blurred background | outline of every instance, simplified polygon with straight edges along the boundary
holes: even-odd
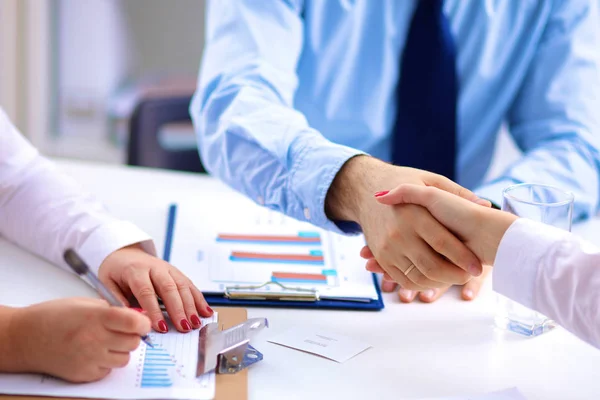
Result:
[[[1,0],[0,5],[0,104],[26,136],[46,155],[114,163],[127,163],[127,145],[129,138],[129,122],[136,107],[145,98],[192,95],[194,89],[204,41],[204,0]],[[179,149],[194,148],[195,140],[190,124],[180,123],[162,128],[159,137],[162,146]],[[495,160],[488,175],[494,176],[519,155],[509,136],[503,133],[498,142]]]
[[[191,95],[195,89],[197,72],[202,53],[204,26],[204,0],[1,0],[0,8],[0,103],[23,133],[47,155],[117,163],[125,161],[129,119],[138,102],[145,97]],[[193,131],[180,126],[165,133],[167,146],[195,146]]]

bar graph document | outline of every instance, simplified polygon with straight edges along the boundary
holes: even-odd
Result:
[[[149,335],[155,345],[152,349],[143,343],[131,355],[131,360],[126,367],[114,370],[105,378],[97,382],[82,384],[72,384],[52,377],[32,374],[0,374],[0,394],[88,398],[119,399],[181,399],[198,400],[213,399],[215,392],[215,373],[196,378],[197,355],[199,334],[198,330],[183,334],[176,331],[171,325],[169,332],[165,334],[153,332]],[[203,324],[217,321],[217,314],[210,318],[203,319]]]
[[[308,223],[298,221],[282,214],[259,206],[244,198],[221,200],[208,197],[202,204],[179,203],[177,207],[172,230],[169,259],[171,263],[187,274],[202,291],[208,293],[224,293],[227,288],[255,286],[270,282],[277,282],[288,288],[298,288],[316,290],[322,296],[333,298],[353,298],[378,299],[378,294],[371,274],[364,269],[365,261],[358,255],[364,244],[364,238],[360,236],[347,237],[317,228]],[[259,289],[262,291],[285,291],[275,284]]]

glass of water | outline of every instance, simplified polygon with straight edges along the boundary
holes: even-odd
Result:
[[[560,189],[552,186],[537,184],[518,184],[504,189],[502,210],[526,218],[547,224],[567,231],[571,230],[574,197],[572,193]],[[498,294],[498,308],[495,320],[496,326],[511,331],[527,336],[537,336],[552,329],[555,325],[553,321],[545,316],[505,297]]]

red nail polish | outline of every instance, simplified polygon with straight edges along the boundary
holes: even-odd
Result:
[[[186,319],[182,319],[181,322],[180,322],[184,330],[188,331],[192,329],[190,324]]]
[[[201,321],[198,316],[194,315],[193,314],[190,318],[193,325],[198,326],[202,325],[201,324]]]
[[[159,321],[158,325],[160,332],[164,333],[168,332],[168,327],[165,321],[161,320],[162,321]]]
[[[375,193],[374,197],[380,197],[385,195],[389,193],[389,191],[382,191]]]
[[[144,310],[141,308],[134,307],[130,307],[132,310],[142,313]]]
[[[209,306],[207,306],[207,310],[209,311],[210,315],[214,314],[214,313],[213,309]]]

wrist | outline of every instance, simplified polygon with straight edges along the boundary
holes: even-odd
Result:
[[[7,307],[0,310],[0,318],[6,322],[4,333],[1,340],[3,344],[0,347],[0,371],[15,373],[32,371],[28,362],[30,349],[27,345],[27,339],[29,332],[36,329],[31,323],[27,323],[27,316],[30,307],[17,308]],[[2,360],[6,360],[5,364]]]
[[[382,173],[388,169],[394,167],[384,162],[369,156],[363,155],[359,155],[348,160],[342,167],[334,179],[330,187],[325,200],[325,209],[328,219],[335,220],[351,221],[360,223],[360,215],[366,201],[370,201],[375,192],[389,189],[389,183],[385,179],[381,179]]]
[[[510,213],[492,209],[486,209],[485,211],[490,215],[487,221],[491,222],[487,225],[489,228],[485,237],[486,242],[484,246],[484,264],[493,265],[496,257],[497,251],[501,241],[509,227],[518,219],[518,217]]]

